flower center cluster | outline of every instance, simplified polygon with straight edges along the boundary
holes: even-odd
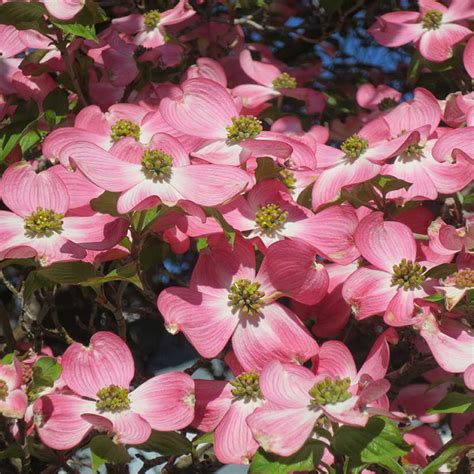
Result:
[[[293,191],[296,187],[297,180],[294,176],[294,173],[290,170],[286,169],[282,169],[279,173],[279,180],[291,191]]]
[[[419,143],[414,143],[410,145],[409,145],[405,151],[404,154],[408,156],[409,157],[414,158],[419,157],[423,155],[423,150],[424,146]]]
[[[45,236],[50,237],[54,232],[59,233],[63,230],[63,214],[56,213],[52,210],[39,207],[36,211],[24,219],[24,226],[25,232],[28,237],[43,237]]]
[[[262,396],[259,385],[259,375],[250,371],[249,373],[243,373],[229,383],[234,387],[230,390],[235,399],[243,399],[246,401],[255,401],[258,399],[262,398]]]
[[[227,139],[234,143],[238,143],[241,141],[257,137],[263,129],[262,125],[260,120],[253,116],[243,116],[239,117],[232,117],[232,125],[226,127],[227,135]]]
[[[342,378],[336,377],[335,379],[327,378],[317,383],[309,390],[309,394],[312,398],[311,403],[312,406],[323,406],[329,404],[334,404],[348,400],[352,396],[348,389],[350,387],[351,381],[349,377]]]
[[[146,29],[150,30],[156,28],[156,27],[159,23],[161,16],[160,11],[155,9],[145,13],[144,16],[144,24],[146,28]]]
[[[1,401],[5,401],[7,397],[8,393],[8,387],[5,381],[4,381],[0,379],[0,399]]]
[[[173,163],[172,156],[160,150],[148,149],[144,151],[141,162],[145,174],[154,180],[162,181],[165,179],[170,177]]]
[[[392,286],[398,285],[401,288],[412,290],[419,287],[426,279],[424,275],[426,267],[407,259],[402,259],[399,264],[393,266],[393,273],[391,281]]]
[[[140,137],[140,126],[135,122],[129,120],[123,119],[119,119],[111,128],[112,131],[111,138],[113,141],[117,141],[123,138],[127,137],[131,137],[138,141]]]
[[[465,268],[460,270],[452,275],[453,280],[455,284],[455,286],[461,289],[470,288],[474,287],[474,269]]]
[[[263,206],[259,206],[259,209],[256,214],[255,219],[256,223],[260,229],[264,232],[272,232],[282,228],[287,219],[288,215],[288,211],[284,210],[277,204],[273,203],[270,203]]]
[[[396,106],[398,102],[394,99],[389,97],[386,97],[379,103],[377,107],[378,107],[379,111],[384,112],[390,110]]]
[[[96,395],[98,399],[96,403],[96,408],[100,411],[115,412],[119,412],[128,409],[130,406],[130,401],[128,395],[128,390],[124,388],[120,387],[116,385],[110,385],[99,390]]]
[[[272,81],[272,85],[275,90],[286,89],[293,89],[297,87],[297,83],[296,79],[292,76],[285,72],[284,72]]]
[[[443,13],[437,10],[428,10],[424,15],[422,19],[422,27],[426,30],[436,30],[440,28],[442,21]]]
[[[341,149],[347,157],[353,160],[358,158],[367,150],[368,146],[368,141],[356,134],[354,134],[347,139],[341,144]]]
[[[246,313],[253,314],[258,313],[263,305],[264,292],[260,291],[260,283],[256,282],[252,282],[247,279],[241,278],[235,281],[230,288],[230,291],[228,295],[228,299],[235,310],[240,310]]]

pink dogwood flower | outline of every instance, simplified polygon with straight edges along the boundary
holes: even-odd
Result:
[[[466,70],[471,78],[474,78],[474,36],[472,36],[468,41],[465,47],[463,55],[463,60],[464,66]]]
[[[59,160],[65,166],[69,166],[69,160],[61,154],[61,150],[71,143],[82,141],[95,144],[106,150],[110,149],[115,143],[124,138],[129,137],[140,143],[147,145],[155,133],[160,130],[163,122],[160,114],[142,106],[134,104],[115,104],[110,107],[105,114],[97,105],[90,105],[81,110],[76,116],[74,122],[74,127],[62,127],[55,130],[47,136],[42,146],[43,155],[53,161]]]
[[[450,58],[453,53],[453,47],[471,33],[470,29],[460,24],[474,16],[474,6],[470,0],[452,0],[448,8],[435,0],[418,0],[420,12],[408,11],[390,12],[379,17],[373,25],[369,28],[369,32],[373,35],[377,42],[387,47],[398,47],[413,42],[415,47],[419,50],[422,56],[431,61],[441,62]]]
[[[474,126],[468,126],[468,127],[451,130],[441,136],[438,140],[433,148],[433,157],[440,162],[452,162],[462,157],[474,164],[474,152],[472,144],[474,141]]]
[[[445,304],[448,311],[450,311],[463,299],[467,292],[474,289],[474,256],[470,260],[465,263],[461,262],[458,262],[457,271],[441,280],[442,285],[433,287],[438,292],[444,295]]]
[[[343,284],[349,276],[357,270],[359,266],[359,262],[354,262],[347,265],[343,265],[332,263],[324,265],[329,277],[329,282],[326,295],[318,302],[310,306],[303,306],[295,301],[291,306],[298,315],[305,320],[310,318],[315,321],[311,329],[312,333],[319,337],[327,338],[334,337],[346,326],[351,314],[351,306],[347,304],[342,295]]]
[[[176,26],[194,16],[196,12],[192,8],[189,4],[188,0],[180,0],[174,8],[161,12],[158,10],[151,10],[142,15],[140,14],[133,14],[112,20],[112,27],[118,31],[130,35],[134,35],[133,40],[134,44],[142,46],[146,48],[155,48],[166,43],[166,27]]]
[[[259,375],[256,371],[245,372],[237,361],[233,361],[232,368],[235,378],[230,381],[195,380],[195,392],[196,396],[195,415],[192,426],[204,432],[214,432],[214,447],[217,459],[221,462],[227,464],[248,464],[260,445],[255,440],[247,423],[247,417],[254,412],[256,408],[261,407],[265,402],[259,386]]]
[[[432,157],[432,151],[437,139],[429,139],[427,135],[428,131],[426,126],[424,130],[420,130],[420,140],[411,144],[396,157],[393,163],[386,164],[382,167],[381,174],[395,177],[413,184],[407,189],[403,188],[387,193],[387,198],[391,199],[400,204],[415,200],[436,199],[439,194],[452,194],[465,188],[472,180],[473,164],[460,155],[455,162],[451,161],[439,162]]]
[[[380,117],[366,124],[358,133],[352,135],[343,142],[339,150],[323,145],[319,145],[317,152],[318,167],[324,167],[313,188],[312,195],[313,208],[317,209],[322,205],[336,200],[340,197],[342,189],[348,186],[368,181],[381,173],[381,166],[384,161],[396,155],[410,144],[420,139],[418,133],[414,132],[392,139],[388,123]]]
[[[188,155],[178,140],[167,134],[157,133],[151,138],[150,145],[146,147],[138,143],[132,138],[125,138],[115,144],[109,152],[89,142],[75,142],[65,147],[61,152],[68,160],[72,159],[79,169],[95,184],[105,190],[122,193],[117,202],[118,213],[126,213],[132,210],[154,207],[157,203],[162,202],[166,205],[173,206],[183,201],[190,201],[202,206],[215,206],[230,200],[251,186],[251,179],[247,173],[240,169],[226,165],[206,164],[191,164]]]
[[[10,361],[0,361],[0,415],[9,418],[23,418],[28,404],[28,399],[26,393],[21,389],[23,377],[22,366],[14,355]]]
[[[68,20],[72,19],[75,15],[81,11],[85,4],[87,0],[42,0],[46,8],[51,15],[56,18],[60,20]]]
[[[315,214],[294,202],[281,182],[273,180],[260,181],[248,194],[246,198],[240,196],[228,204],[218,208],[223,216],[230,225],[242,232],[250,231],[247,238],[259,238],[267,248],[274,243],[283,239],[294,239],[305,242],[319,251],[322,255],[331,260],[343,264],[352,262],[360,255],[353,242],[353,237],[358,221],[355,211],[350,207],[331,207]]]
[[[382,212],[374,212],[365,217],[360,223],[355,233],[355,242],[363,257],[369,262],[370,266],[358,268],[346,281],[343,288],[344,299],[350,304],[357,319],[362,319],[379,314],[384,314],[384,321],[391,326],[400,326],[411,324],[415,299],[427,296],[425,288],[426,280],[425,272],[431,265],[427,262],[416,262],[417,250],[415,240],[411,231],[407,226],[399,222],[384,221]]]
[[[329,131],[327,127],[320,125],[313,125],[306,133],[304,130],[299,117],[295,116],[285,116],[274,121],[271,127],[271,131],[284,134],[294,139],[299,140],[310,147],[315,152],[318,143],[326,143],[329,138]]]
[[[235,96],[241,98],[244,106],[251,109],[255,108],[268,101],[277,97],[288,96],[304,101],[306,105],[306,109],[308,114],[319,113],[324,109],[325,103],[325,98],[323,94],[310,88],[298,87],[298,82],[296,78],[280,68],[277,64],[269,62],[265,63],[253,60],[249,50],[245,49],[240,52],[240,65],[247,76],[258,84],[245,84],[235,87],[232,92]]]
[[[36,257],[44,266],[59,261],[82,260],[87,256],[87,250],[106,250],[116,245],[125,236],[128,221],[92,211],[85,215],[68,214],[71,202],[67,186],[51,168],[37,174],[28,162],[20,162],[9,167],[0,181],[3,203],[13,212],[0,211],[1,233],[0,258],[25,258]]]
[[[206,139],[203,145],[194,150],[192,156],[199,158],[211,163],[222,164],[239,165],[247,160],[252,156],[268,156],[279,159],[286,159],[291,155],[292,149],[288,144],[268,137],[263,130],[261,123],[256,117],[241,115],[238,107],[226,88],[214,81],[202,78],[184,80],[180,87],[174,87],[167,97],[163,98],[160,104],[160,110],[164,119],[172,127],[182,133]]]
[[[397,105],[401,98],[402,94],[398,91],[389,86],[382,84],[375,87],[371,83],[367,83],[362,85],[357,89],[356,100],[360,107],[374,111],[386,112]]]
[[[423,467],[428,465],[431,457],[441,449],[443,445],[440,435],[437,430],[429,426],[422,425],[410,430],[402,436],[406,442],[412,446],[412,451],[403,457],[409,465],[417,465]]]
[[[113,333],[101,331],[93,335],[88,347],[76,342],[67,348],[61,360],[63,368],[62,376],[71,392],[55,393],[44,396],[37,400],[34,405],[35,418],[38,434],[45,445],[55,449],[71,449],[81,442],[92,429],[104,430],[112,434],[115,442],[125,444],[143,444],[149,437],[152,430],[171,431],[183,428],[191,422],[194,416],[194,383],[189,375],[178,372],[171,372],[151,378],[134,390],[130,390],[130,384],[134,375],[134,364],[132,355],[127,345]]]
[[[158,298],[157,305],[165,321],[166,328],[173,334],[181,330],[195,348],[203,357],[210,358],[217,356],[231,338],[233,349],[239,362],[246,371],[261,369],[269,360],[295,361],[302,363],[317,353],[318,345],[292,311],[275,301],[282,293],[274,287],[264,263],[257,274],[254,250],[251,244],[237,236],[232,250],[224,236],[217,236],[213,243],[210,239],[210,248],[201,251],[199,259],[194,269],[189,288],[171,287],[161,292]]]
[[[428,345],[431,352],[441,368],[450,373],[458,373],[462,374],[467,371],[467,375],[469,379],[472,375],[472,367],[474,364],[474,355],[472,349],[474,342],[474,336],[472,333],[472,329],[453,319],[445,318],[439,323],[433,313],[427,308],[423,308],[415,322],[415,326],[419,331],[420,335]]]
[[[368,421],[373,406],[376,413],[379,406],[388,408],[385,394],[391,385],[384,378],[389,362],[389,350],[386,338],[383,336],[378,338],[363,366],[357,371],[352,355],[345,345],[338,341],[330,341],[323,344],[316,360],[315,373],[304,367],[273,360],[266,365],[260,376],[260,388],[267,402],[246,419],[254,436],[264,450],[284,456],[289,456],[299,450],[308,438],[312,436],[315,424],[319,417],[325,415],[334,422],[363,427]]]
[[[445,417],[445,414],[436,413],[427,415],[427,411],[436,405],[446,396],[450,389],[450,383],[443,383],[439,385],[431,386],[425,383],[419,383],[417,384],[411,384],[402,388],[393,402],[391,407],[392,411],[402,411],[408,415],[415,417],[420,421],[424,423],[437,423]]]
[[[429,244],[431,249],[439,254],[452,256],[461,251],[470,252],[474,249],[474,216],[468,216],[465,220],[465,225],[457,228],[452,225],[448,225],[440,218],[439,218],[432,222],[428,230],[428,234],[430,238]]]

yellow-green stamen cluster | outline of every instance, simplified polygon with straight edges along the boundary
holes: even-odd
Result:
[[[293,89],[297,87],[297,83],[296,79],[292,76],[285,72],[284,72],[272,81],[272,85],[275,90],[286,89]]]
[[[4,380],[0,380],[0,399],[1,401],[5,401],[7,397],[8,393],[8,387],[5,381]]]
[[[144,16],[144,24],[146,29],[151,30],[157,27],[160,21],[161,16],[160,11],[155,9],[145,13]]]
[[[460,270],[452,275],[451,277],[456,287],[461,289],[472,288],[474,287],[474,269],[465,268]]]
[[[440,28],[442,21],[443,13],[437,10],[428,10],[424,15],[422,19],[422,27],[426,30],[436,30]]]
[[[260,230],[267,233],[271,233],[282,228],[286,221],[288,216],[288,211],[284,210],[277,204],[273,203],[270,203],[263,206],[259,206],[259,209],[256,214],[255,219],[256,223]]]
[[[172,168],[173,162],[172,156],[168,154],[161,150],[148,149],[144,151],[141,162],[144,172],[152,179],[161,181],[165,179],[170,177]]]
[[[247,279],[241,278],[236,280],[235,280],[231,287],[228,295],[228,299],[233,307],[234,310],[239,310],[249,314],[258,314],[263,304],[264,292],[260,291],[260,283],[256,282],[252,282]]]
[[[119,412],[128,409],[130,406],[130,401],[128,395],[128,390],[124,388],[120,387],[116,385],[110,385],[99,390],[96,395],[98,399],[96,403],[96,407],[99,411],[112,412]]]
[[[406,152],[403,153],[409,157],[413,157],[413,158],[422,156],[423,154],[423,150],[424,146],[419,143],[414,143],[410,145],[409,145],[405,151]]]
[[[278,179],[291,191],[293,191],[296,187],[297,180],[294,176],[294,173],[290,170],[286,169],[282,169],[279,173]]]
[[[350,377],[342,378],[336,377],[335,379],[327,378],[317,383],[309,390],[309,394],[312,398],[310,404],[313,406],[321,406],[343,402],[349,399],[352,395],[348,390],[351,383]]]
[[[390,110],[396,106],[398,102],[394,99],[389,97],[386,97],[379,103],[377,107],[378,107],[379,111],[384,112]]]
[[[52,210],[38,207],[36,211],[24,219],[24,226],[25,232],[28,237],[49,237],[55,233],[60,233],[63,229],[63,214],[56,213]]]
[[[243,373],[230,382],[232,386],[231,392],[235,399],[243,399],[246,401],[255,401],[258,399],[262,398],[262,396],[259,385],[259,375],[250,371],[249,373]]]
[[[136,123],[132,121],[124,119],[119,119],[111,128],[112,133],[110,138],[114,141],[117,141],[123,138],[127,137],[131,137],[138,141],[140,137],[140,126]]]
[[[239,117],[232,117],[232,125],[226,127],[227,135],[227,139],[232,142],[237,143],[244,140],[249,139],[255,138],[260,134],[263,129],[260,119],[259,121],[256,117],[250,116],[243,116]]]
[[[354,160],[360,157],[367,149],[369,144],[367,140],[363,138],[356,134],[354,134],[347,139],[341,144],[341,149],[348,158]]]
[[[424,275],[426,271],[426,267],[407,259],[402,259],[399,264],[393,266],[393,273],[391,281],[392,287],[397,285],[401,288],[412,290],[419,287],[426,279]]]

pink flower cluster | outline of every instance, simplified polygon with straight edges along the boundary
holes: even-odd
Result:
[[[89,61],[87,103],[53,127],[44,118],[37,156],[29,160],[17,147],[10,152],[0,183],[0,260],[29,259],[39,268],[67,262],[85,262],[96,268],[112,260],[119,266],[136,260],[142,228],[135,223],[158,210],[145,229],[180,255],[194,248],[196,239],[202,244],[188,284],[166,287],[157,296],[157,306],[167,332],[182,333],[203,359],[223,359],[233,374],[229,380],[200,380],[182,372],[165,373],[139,383],[131,350],[122,339],[108,330],[94,333],[88,346],[73,341],[58,360],[63,370],[55,385],[40,393],[29,394],[23,377],[27,361],[18,356],[0,365],[0,413],[6,418],[26,420],[28,433],[36,433],[43,444],[57,451],[82,446],[92,432],[106,432],[116,444],[140,446],[155,431],[214,432],[214,452],[221,463],[249,463],[259,449],[282,456],[292,456],[310,439],[321,439],[316,426],[334,435],[340,425],[365,427],[372,416],[385,416],[398,423],[414,415],[422,424],[405,433],[405,441],[415,446],[406,460],[424,466],[443,443],[432,424],[445,416],[426,413],[457,384],[474,391],[474,338],[469,320],[474,286],[474,217],[451,205],[454,217],[438,210],[463,197],[474,176],[474,94],[458,92],[442,99],[419,86],[408,99],[390,86],[366,84],[357,89],[356,100],[362,112],[338,134],[318,123],[306,131],[298,116],[286,115],[272,121],[264,111],[290,97],[312,118],[325,111],[326,96],[308,85],[320,68],[288,68],[265,48],[245,43],[240,26],[228,26],[216,42],[208,25],[192,26],[197,15],[187,0],[180,0],[173,9],[116,18],[94,41],[75,38],[62,52],[40,32],[0,25],[0,117],[11,118],[18,106],[13,97],[36,102],[42,112],[45,97],[57,86],[54,77],[64,74],[77,50]],[[419,0],[420,12],[400,11],[381,15],[369,31],[380,44],[394,48],[411,42],[428,61],[441,62],[451,58],[454,47],[467,39],[474,9],[471,1],[452,0],[448,6],[431,0]],[[423,383],[408,384],[389,399],[397,343],[409,332],[418,356],[432,356],[437,368],[422,372]],[[233,44],[232,54],[215,60],[210,47],[173,82],[151,82],[140,89],[132,87],[148,61],[166,70],[182,63],[188,44],[196,38],[207,44]],[[371,317],[369,344],[360,359],[342,341],[352,324],[363,325]],[[48,13],[58,20],[70,20],[83,8],[85,1],[43,1]],[[40,61],[29,69],[19,65],[29,49],[46,49]],[[464,68],[473,77],[473,37],[464,49]],[[452,432],[461,432],[473,414],[452,416]],[[81,94],[69,93],[68,102],[72,111]],[[113,197],[112,210],[99,206],[102,198]],[[322,460],[333,465],[334,454],[326,448]]]

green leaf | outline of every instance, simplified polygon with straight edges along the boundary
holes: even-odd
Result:
[[[54,288],[54,283],[50,280],[36,271],[31,271],[28,275],[25,281],[23,289],[23,296],[26,301],[30,300],[29,299],[34,293],[36,291],[43,288]]]
[[[54,451],[41,443],[36,443],[33,437],[27,437],[27,442],[30,455],[42,461],[50,464],[54,464],[58,462],[58,458]]]
[[[135,263],[130,263],[126,265],[113,270],[105,276],[96,276],[85,281],[81,282],[81,286],[93,286],[102,284],[114,281],[128,281],[132,283],[138,287],[143,290],[141,282],[137,274],[137,268]]]
[[[433,302],[439,302],[444,300],[444,295],[443,295],[439,293],[435,293],[435,294],[422,298],[426,301]]]
[[[234,241],[235,241],[236,233],[235,229],[227,222],[223,216],[217,209],[209,207],[203,207],[204,212],[205,211],[206,215],[215,218],[221,226],[231,247],[233,247]]]
[[[208,238],[206,237],[199,237],[201,238],[197,238],[196,247],[198,251],[199,252],[200,252],[205,249],[208,248]]]
[[[437,458],[433,460],[425,467],[421,470],[421,474],[434,474],[438,473],[441,466],[449,461],[457,455],[461,450],[466,449],[466,446],[458,445],[459,444],[454,444],[445,449],[441,453]]]
[[[0,130],[0,164],[7,157],[24,136],[42,115],[38,115],[39,113],[37,105],[32,100],[27,102],[22,102],[17,108],[11,120],[11,123]],[[12,5],[14,4],[6,4],[1,6]]]
[[[316,440],[309,440],[298,452],[288,457],[282,457],[271,453],[267,453],[261,449],[258,450],[253,459],[249,469],[249,474],[284,474],[296,471],[313,471],[319,464],[323,454],[324,449],[324,445]]]
[[[24,454],[22,447],[17,443],[14,443],[4,450],[0,451],[0,460],[8,459],[13,458],[22,458]]]
[[[33,383],[36,388],[41,387],[52,387],[61,374],[62,370],[61,364],[57,363],[56,358],[50,357],[40,357],[36,362],[33,367]]]
[[[30,149],[40,142],[41,138],[41,136],[39,132],[35,130],[32,130],[27,132],[20,137],[19,144],[20,146],[23,154]]]
[[[192,442],[193,445],[196,446],[200,444],[214,444],[214,434],[213,432],[209,432],[195,438]]]
[[[140,262],[140,266],[142,271],[147,271],[154,265],[164,260],[168,256],[170,252],[170,248],[168,244],[157,238],[151,235],[148,235],[145,240],[141,248],[140,255],[139,254]]]
[[[190,440],[187,439],[186,436],[175,432],[163,432],[153,431],[147,442],[140,445],[134,446],[137,449],[147,451],[156,452],[164,456],[177,455],[177,456],[189,453],[193,450],[193,445]]]
[[[56,115],[64,117],[68,114],[69,106],[68,95],[66,91],[60,88],[56,88],[46,96],[43,102],[43,108],[46,112],[46,110],[54,111]]]
[[[398,190],[403,188],[407,190],[412,184],[400,179],[390,176],[379,176],[374,180],[374,184],[383,194],[387,194],[388,192]]]
[[[107,21],[108,18],[106,14],[103,9],[99,6],[98,2],[91,0],[87,0],[85,5],[83,9],[74,17],[72,21],[84,25],[91,25]]]
[[[120,193],[115,193],[106,191],[96,198],[92,199],[90,203],[92,209],[96,211],[104,214],[108,214],[116,217],[120,216],[117,210],[117,203]]]
[[[22,3],[16,2],[14,3],[8,3],[0,5],[0,24],[11,25],[20,30],[33,29],[44,33],[48,32],[47,25],[43,17],[48,13],[44,5],[37,3]]]
[[[404,470],[393,459],[404,455],[410,451],[410,446],[404,441],[400,432],[392,422],[384,418],[378,417],[372,417],[365,427],[357,427],[343,426],[338,429],[332,441],[332,445],[339,454],[350,457],[351,461],[358,464],[365,463],[375,463],[385,466],[393,472],[403,474]]]
[[[411,85],[414,85],[417,81],[421,73],[422,69],[422,58],[420,54],[421,53],[416,52],[413,56],[407,72],[407,83]]]
[[[80,37],[85,39],[94,41],[98,44],[98,39],[96,34],[95,27],[92,23],[91,25],[76,23],[68,23],[55,20],[51,22],[66,34],[75,36],[76,37]]]
[[[452,392],[447,394],[445,398],[442,400],[435,406],[427,411],[428,414],[443,413],[469,413],[474,411],[474,397],[469,395],[456,392]]]
[[[450,275],[456,272],[457,270],[457,265],[455,264],[442,264],[437,266],[436,266],[427,271],[425,275],[428,278],[434,278],[436,279],[445,278]]]
[[[106,435],[98,435],[92,439],[88,446],[91,450],[92,454],[92,470],[95,471],[102,465],[106,463],[117,464],[125,464],[129,462],[130,458],[126,448],[122,445],[117,445]]]
[[[5,365],[11,365],[13,362],[14,357],[14,353],[8,353],[0,360],[0,364]]]
[[[77,284],[88,280],[92,278],[97,274],[92,264],[81,262],[69,262],[67,263],[56,263],[48,267],[38,270],[38,273],[43,276],[56,283],[65,284]]]

